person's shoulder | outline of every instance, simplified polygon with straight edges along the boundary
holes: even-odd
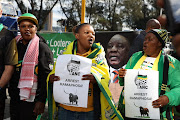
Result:
[[[14,34],[10,31],[5,28],[3,28],[0,32],[0,36],[1,46],[7,47],[6,46],[10,44],[8,43],[12,43],[10,42],[14,39],[12,38],[15,38]]]
[[[11,39],[15,37],[15,36],[12,31],[9,30],[5,28],[3,28],[0,33],[1,38],[2,37],[6,37],[8,40],[8,38]]]
[[[51,51],[47,43],[46,44],[46,40],[45,42],[42,38],[39,38],[39,47],[40,49],[38,50],[42,51],[51,52]]]
[[[72,50],[74,47],[75,44],[76,46],[75,42],[76,44],[76,40],[73,41],[69,44],[66,46],[67,47],[63,49],[60,54],[72,54]]]
[[[170,66],[175,69],[176,67],[180,68],[180,61],[173,57],[174,56],[168,55],[167,54],[169,62],[169,66]]]
[[[15,36],[12,31],[9,30],[5,28],[3,28],[0,32],[0,37],[3,38],[13,40],[11,39],[15,38]]]
[[[180,62],[179,60],[174,57],[170,55],[167,55],[170,62],[174,63],[179,62]]]
[[[133,42],[135,43],[133,44],[138,43],[138,44],[141,43],[142,44],[144,40],[146,33],[145,31],[141,31],[139,35],[136,36]]]
[[[140,34],[145,36],[146,34],[146,32],[144,30],[140,32]]]
[[[99,43],[94,43],[92,47],[104,50],[103,46],[98,42]]]
[[[146,33],[145,31],[141,31],[139,35],[137,35],[137,38],[141,37],[145,37]]]
[[[100,52],[105,52],[104,49],[104,47],[98,42],[99,43],[94,43],[92,47],[92,49],[99,49]]]
[[[42,38],[39,38],[39,43],[40,45],[47,46],[46,40],[45,42]]]
[[[137,51],[139,52],[135,52],[132,56],[136,56],[143,55],[143,51]]]
[[[135,60],[140,59],[143,55],[144,54],[143,51],[137,51],[139,52],[135,52],[130,58],[129,61],[132,62]]]

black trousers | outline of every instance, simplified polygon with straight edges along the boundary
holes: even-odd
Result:
[[[5,99],[0,99],[0,120],[3,120],[4,116],[5,104]]]
[[[5,105],[5,101],[7,97],[6,96],[6,87],[2,88],[0,90],[0,120],[3,120],[4,116]]]
[[[18,103],[16,100],[16,104],[14,101],[11,101],[10,104],[10,112],[11,120],[36,120],[36,117],[38,116],[34,115],[34,114],[33,112],[35,103],[33,102],[19,101]]]
[[[18,87],[17,89],[18,82],[14,81],[12,82],[16,82],[14,84],[10,84],[10,88],[9,86],[8,90],[10,97],[10,116],[11,120],[36,120],[37,115],[36,117],[33,112],[35,104],[35,102],[28,102],[20,100],[19,91]]]

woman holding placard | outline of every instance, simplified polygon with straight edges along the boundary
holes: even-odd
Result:
[[[132,56],[129,60],[127,64],[125,69],[123,69],[119,70],[120,84],[124,85],[124,78],[126,74],[127,69],[149,70],[151,70],[159,71],[159,99],[152,101],[152,106],[155,108],[160,108],[160,117],[161,119],[165,118],[169,119],[173,119],[172,108],[172,106],[176,106],[180,104],[180,78],[176,76],[180,75],[180,70],[179,65],[180,65],[179,61],[174,58],[170,56],[165,54],[162,49],[165,45],[166,40],[167,42],[168,36],[167,31],[162,29],[152,29],[152,30],[148,32],[145,38],[143,45],[143,52],[141,51],[134,54]],[[121,94],[119,104],[119,109],[121,113],[124,113],[124,108],[125,104],[123,101],[124,96],[125,95]]]
[[[105,58],[105,53],[103,47],[98,43],[94,43],[95,39],[95,33],[93,28],[90,24],[86,23],[83,23],[74,28],[74,33],[76,40],[71,43],[67,46],[62,53],[63,55],[68,54],[76,55],[81,56],[88,58],[92,60],[91,74],[86,74],[82,76],[82,80],[90,80],[89,86],[88,101],[87,108],[78,107],[70,106],[58,103],[57,105],[58,107],[58,120],[94,120],[103,119],[101,120],[108,118],[113,117],[118,120],[122,117],[121,116],[120,114],[117,110],[112,102],[111,94],[108,87],[108,83],[110,79],[109,73],[109,69]],[[49,87],[53,85],[50,84],[61,79],[61,76],[56,76],[54,75],[55,71],[55,66],[53,70],[50,74],[49,81]],[[49,108],[51,108],[51,95],[50,88],[48,88],[49,92],[48,97],[49,101]],[[116,112],[114,112],[109,113],[108,111],[111,111],[112,109]],[[51,115],[49,119],[53,119]]]

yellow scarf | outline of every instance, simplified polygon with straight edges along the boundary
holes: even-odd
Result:
[[[139,60],[136,64],[133,69],[139,69],[142,64],[146,58],[147,56],[145,53]],[[158,64],[160,57],[161,53],[161,51],[155,60],[154,64],[153,65],[152,70],[153,70],[157,71],[158,69]]]

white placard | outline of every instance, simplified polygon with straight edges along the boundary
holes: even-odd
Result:
[[[158,92],[159,82],[159,73],[158,71],[148,70],[140,70],[128,69],[126,73],[125,80],[125,88],[124,92],[125,102],[125,115],[126,117],[144,119],[160,119],[160,112],[159,108],[153,108],[152,104],[152,100],[153,101],[159,98]]]
[[[81,107],[87,108],[88,96],[89,84],[89,80],[80,80],[82,79],[82,75],[89,74],[90,74],[92,62],[92,60],[87,58],[76,55],[61,55],[59,56],[58,56],[56,64],[55,73],[56,76],[60,76],[60,81],[55,81],[53,87],[53,93],[55,101],[62,104],[70,106]]]

